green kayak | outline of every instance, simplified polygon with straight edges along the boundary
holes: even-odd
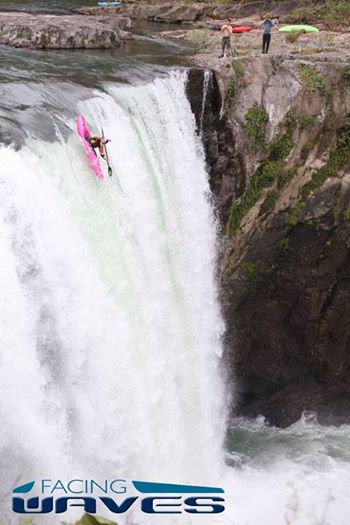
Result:
[[[297,32],[297,31],[309,33],[318,33],[319,29],[313,26],[305,25],[289,25],[287,26],[282,27],[278,30],[281,32]]]

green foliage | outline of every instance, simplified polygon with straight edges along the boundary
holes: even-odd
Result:
[[[236,77],[238,81],[242,79],[244,77],[245,71],[243,64],[237,60],[232,60],[232,66],[235,72]]]
[[[270,159],[276,161],[284,159],[288,156],[292,149],[294,144],[292,138],[291,133],[287,132],[286,134],[280,135],[275,138],[271,144],[270,149]]]
[[[283,251],[287,251],[289,247],[289,244],[290,240],[289,236],[287,236],[283,238],[280,243],[280,246]]]
[[[232,66],[235,72],[235,78],[231,79],[228,83],[226,91],[226,99],[230,108],[233,106],[239,84],[244,76],[244,68],[242,64],[236,60],[232,60]]]
[[[295,43],[304,32],[305,31],[293,31],[285,34],[285,38],[288,43]]]
[[[316,121],[316,117],[313,115],[304,115],[299,118],[299,123],[300,127],[302,130],[306,130],[311,128],[315,125]]]
[[[208,40],[206,32],[200,29],[193,29],[189,32],[188,36],[189,40],[193,43],[194,50],[193,48],[194,53],[197,53],[207,48],[208,44]]]
[[[344,68],[344,69],[343,73],[342,78],[345,83],[350,84],[350,63],[348,63]]]
[[[40,44],[44,47],[48,46],[50,44],[51,40],[50,35],[48,33],[43,32],[40,36]]]
[[[350,23],[350,4],[348,0],[328,0],[322,4],[324,5],[314,5],[311,1],[310,5],[302,6],[290,12],[288,16],[291,23],[298,23],[307,24],[322,23],[326,28],[331,30],[338,29],[348,26]]]
[[[310,93],[314,93],[319,92],[325,96],[329,93],[327,86],[324,79],[317,71],[314,67],[306,65],[301,65],[299,68],[299,75],[302,83],[306,91]]]
[[[232,106],[236,95],[236,81],[235,79],[231,79],[228,84],[227,87],[226,92],[226,96],[228,103],[229,106]]]
[[[290,182],[297,173],[297,168],[295,167],[291,169],[287,170],[282,167],[278,174],[277,181],[277,185],[278,189],[282,189],[288,182]]]
[[[346,167],[350,167],[350,119],[347,119],[344,126],[338,131],[337,145],[330,155],[328,162],[324,167],[314,172],[310,181],[305,184],[301,190],[300,195],[301,198],[295,207],[290,213],[287,221],[289,226],[294,226],[297,222],[301,211],[306,207],[306,200],[310,193],[323,185],[327,178],[336,176],[339,171],[340,170]],[[349,218],[350,216],[350,207],[344,212],[344,219],[349,212]]]
[[[273,271],[274,267],[266,264],[260,263],[255,263],[251,261],[244,261],[240,263],[239,267],[244,271],[248,278],[252,283],[256,283],[259,276],[269,274]]]
[[[277,191],[272,190],[268,192],[265,199],[260,208],[260,212],[262,213],[266,213],[273,209],[275,205],[279,195]]]
[[[283,161],[273,161],[266,159],[254,174],[250,181],[246,191],[238,205],[236,199],[233,199],[229,212],[229,218],[228,222],[230,235],[234,234],[240,225],[243,218],[246,214],[259,199],[264,188],[271,187],[276,179],[278,189],[282,188],[286,182],[292,178],[296,172],[296,170],[284,170]]]
[[[265,128],[268,121],[268,115],[264,108],[260,107],[257,103],[253,103],[255,104],[246,112],[245,119],[244,130],[246,135],[249,140],[250,146],[253,151],[257,151],[260,149],[264,149],[266,145],[265,138]]]
[[[301,212],[306,206],[306,205],[305,201],[301,200],[296,205],[290,212],[287,219],[287,222],[289,226],[294,226],[296,225]]]
[[[261,189],[259,186],[258,180],[253,176],[243,197],[239,205],[235,199],[232,200],[231,206],[229,212],[229,218],[228,223],[229,231],[230,235],[234,234],[240,224],[243,217],[248,211],[256,202],[259,198],[261,194]]]
[[[298,118],[296,114],[291,110],[286,114],[285,127],[286,131],[290,134],[292,134],[296,128],[298,123]]]
[[[306,143],[301,150],[300,159],[304,162],[306,161],[311,151],[315,148],[316,144],[316,140],[314,139]]]
[[[293,178],[296,173],[296,168],[287,170],[284,165],[284,161],[291,151],[293,147],[293,133],[299,120],[293,112],[288,112],[284,125],[285,132],[277,136],[270,144],[268,157],[264,160],[251,178],[245,193],[239,203],[233,198],[229,212],[228,226],[229,234],[232,235],[236,232],[244,216],[259,199],[264,188],[271,187],[275,182],[277,185],[277,189],[281,189],[285,184]],[[261,211],[264,213],[273,207],[278,197],[278,191],[270,191],[261,207]],[[253,106],[253,110],[250,114],[251,120],[261,109]],[[261,123],[266,122],[265,118],[256,119]]]
[[[336,175],[339,170],[347,166],[350,166],[350,118],[343,128],[339,131],[337,145],[331,154],[328,163],[322,168],[314,172],[310,181],[306,184],[304,186],[301,193],[302,197],[306,197],[312,191],[317,188],[321,187],[328,177],[332,177]]]

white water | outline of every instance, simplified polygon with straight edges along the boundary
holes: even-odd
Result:
[[[109,94],[98,93],[78,108],[97,131],[102,121],[106,135],[113,140],[108,148],[115,177],[100,182],[88,169],[84,151],[74,134],[68,142],[42,143],[32,140],[19,152],[3,148],[0,152],[0,254],[1,276],[0,321],[1,367],[0,372],[1,478],[8,494],[14,485],[38,478],[91,477],[104,480],[118,477],[167,482],[216,485],[221,482],[222,446],[224,431],[223,389],[218,370],[223,326],[219,311],[215,287],[216,234],[201,146],[195,132],[195,122],[185,95],[185,78],[183,74],[174,74],[170,77],[142,87],[109,88]]]
[[[108,87],[108,94],[97,93],[79,107],[96,130],[102,120],[105,134],[112,139],[109,151],[115,176],[101,183],[89,171],[83,149],[74,134],[66,143],[58,134],[56,143],[49,144],[30,139],[22,150],[0,149],[0,381],[1,525],[9,525],[10,492],[13,486],[38,478],[92,477],[97,480],[119,477],[178,483],[216,484],[227,489],[227,513],[216,520],[196,519],[195,523],[214,525],[217,521],[233,525],[348,525],[350,513],[348,490],[350,484],[349,427],[333,429],[302,421],[288,430],[270,429],[261,423],[236,421],[248,449],[233,456],[242,466],[224,470],[222,462],[225,411],[223,388],[218,369],[223,327],[217,302],[215,281],[216,235],[201,147],[196,136],[194,120],[185,96],[183,75],[176,75],[143,87]],[[175,519],[161,517],[156,523],[175,525]],[[34,521],[41,525],[52,525],[46,516]],[[146,518],[135,517],[137,525],[144,525]],[[178,523],[188,523],[184,517]]]

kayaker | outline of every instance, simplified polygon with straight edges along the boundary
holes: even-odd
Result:
[[[263,46],[262,51],[263,55],[268,53],[271,41],[272,33],[272,28],[278,25],[278,18],[272,18],[272,17],[271,13],[268,13],[265,18],[262,24],[263,26]]]
[[[91,136],[89,137],[86,136],[85,139],[90,145],[96,156],[96,149],[99,149],[100,156],[104,159],[105,159],[105,144],[109,143],[111,141],[110,140],[104,137]]]

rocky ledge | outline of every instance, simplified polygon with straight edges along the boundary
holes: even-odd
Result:
[[[35,49],[64,49],[99,48],[103,49],[119,47],[125,41],[135,38],[130,32],[126,31],[130,26],[130,21],[129,17],[117,16],[112,17],[100,16],[58,15],[34,15],[27,13],[12,13],[0,13],[0,44],[16,47]]]

